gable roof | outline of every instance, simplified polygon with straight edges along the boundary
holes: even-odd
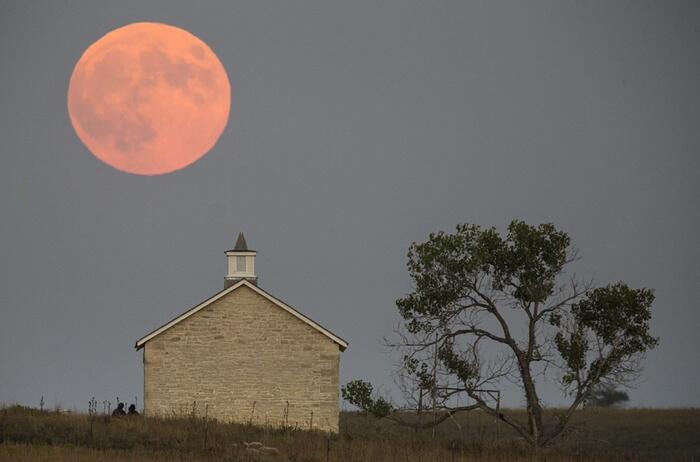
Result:
[[[347,342],[304,315],[295,309],[253,284],[244,279],[195,306],[162,326],[143,337],[136,342],[135,347],[138,350],[144,347],[147,342],[163,332],[191,316],[228,294],[243,286],[248,287],[277,306],[286,311],[326,336],[339,345],[342,352],[349,346]]]

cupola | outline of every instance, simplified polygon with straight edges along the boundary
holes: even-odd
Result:
[[[243,279],[247,280],[257,286],[257,276],[255,270],[255,260],[257,253],[255,250],[249,250],[243,233],[239,233],[234,248],[225,252],[228,262],[228,268],[224,288],[228,288]]]

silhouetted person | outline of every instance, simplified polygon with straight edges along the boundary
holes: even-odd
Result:
[[[136,406],[133,404],[131,404],[128,409],[128,415],[131,416],[138,416],[140,415],[138,411],[136,410]]]
[[[124,410],[124,403],[119,402],[117,407],[112,413],[112,417],[117,417],[126,415],[126,413]]]

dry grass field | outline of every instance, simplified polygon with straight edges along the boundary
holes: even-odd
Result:
[[[298,429],[278,429],[219,423],[192,416],[164,419],[72,415],[13,406],[0,409],[0,460],[24,462],[35,461],[119,462],[126,461],[256,461],[262,460],[300,462],[351,461],[363,462],[502,461],[624,461],[641,460],[678,461],[700,461],[700,409],[662,410],[633,409],[625,410],[587,409],[578,414],[569,431],[552,447],[535,454],[503,425],[496,425],[492,418],[476,412],[446,420],[433,435],[431,430],[418,432],[355,413],[342,413],[340,435],[330,435]],[[278,450],[280,455],[258,455],[245,450],[243,442],[259,441]]]

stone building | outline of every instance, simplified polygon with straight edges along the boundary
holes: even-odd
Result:
[[[228,269],[223,290],[200,303],[137,341],[135,346],[137,350],[143,349],[144,377],[144,412],[150,416],[171,416],[191,413],[194,406],[196,413],[223,421],[248,422],[277,426],[284,425],[337,431],[339,416],[339,355],[348,346],[347,342],[258,286],[255,264],[256,251],[248,249],[244,237],[240,233],[234,249],[227,251]]]

